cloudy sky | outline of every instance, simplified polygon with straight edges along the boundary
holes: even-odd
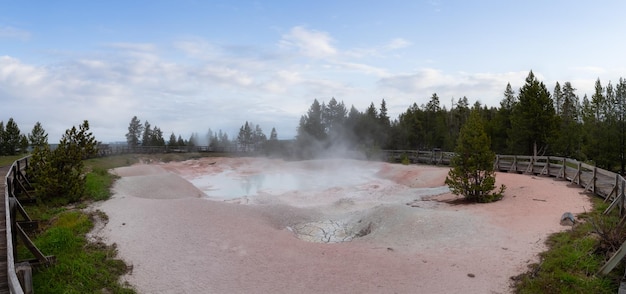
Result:
[[[333,97],[362,111],[373,101],[377,106],[385,99],[393,119],[413,103],[426,104],[434,92],[449,109],[452,101],[464,96],[490,106],[497,106],[508,82],[517,90],[531,69],[552,90],[556,82],[571,81],[580,97],[592,92],[594,80],[600,78],[604,84],[626,76],[625,40],[624,36],[626,1],[446,1],[394,1],[203,1],[197,0],[159,1],[28,1],[0,0],[0,121],[14,118],[24,133],[29,133],[36,121],[41,121],[52,142],[56,142],[67,128],[88,120],[97,139],[104,142],[123,141],[132,116],[160,127],[168,138],[172,132],[188,138],[193,131],[203,135],[209,129],[222,129],[232,137],[246,120],[259,124],[267,135],[274,126],[282,140],[293,138],[300,116],[306,112],[314,99],[327,102]]]

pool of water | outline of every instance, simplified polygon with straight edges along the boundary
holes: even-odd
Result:
[[[193,184],[203,190],[207,196],[228,199],[232,199],[247,196],[253,196],[257,195],[261,192],[272,195],[279,195],[291,191],[322,191],[330,188],[352,186],[365,184],[375,178],[374,172],[366,172],[362,171],[358,172],[305,172],[283,173],[268,173],[249,175],[242,175],[232,171],[229,171],[221,173],[201,176],[190,180]]]

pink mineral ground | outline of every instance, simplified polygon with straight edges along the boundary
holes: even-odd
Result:
[[[457,197],[442,189],[448,168],[345,160],[329,160],[294,162],[256,158],[204,158],[182,162],[142,164],[113,170],[121,177],[116,182],[112,199],[93,205],[109,216],[108,223],[95,232],[108,243],[117,243],[120,257],[134,268],[124,279],[142,293],[510,293],[510,277],[526,271],[527,265],[538,260],[538,253],[546,249],[544,242],[549,234],[568,229],[558,223],[563,212],[580,213],[591,208],[589,197],[566,182],[544,177],[506,173],[496,173],[497,183],[508,186],[503,200],[489,204],[457,205],[445,202]],[[220,197],[216,179],[237,178],[262,174],[299,175],[306,179],[302,189],[293,190],[286,179],[259,188],[255,194],[244,197]],[[309,228],[318,228],[326,233],[334,226],[339,229],[328,244],[320,242],[319,234]],[[317,182],[332,183],[320,186],[310,185]],[[426,194],[442,194],[435,197]]]

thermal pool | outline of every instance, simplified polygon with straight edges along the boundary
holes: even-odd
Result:
[[[133,266],[133,272],[124,278],[143,293],[509,293],[510,277],[525,271],[528,264],[537,260],[537,254],[545,249],[544,242],[548,234],[564,229],[559,224],[559,216],[566,211],[578,213],[590,208],[589,198],[563,182],[548,178],[502,173],[497,173],[497,182],[508,187],[504,200],[491,204],[453,205],[440,201],[455,198],[443,184],[448,169],[444,167],[409,165],[337,159],[292,162],[260,158],[203,158],[181,162],[142,164],[113,170],[121,177],[116,182],[112,199],[92,206],[109,214],[109,222],[95,233],[109,243],[116,243],[121,257]]]

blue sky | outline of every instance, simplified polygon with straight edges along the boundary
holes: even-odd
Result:
[[[300,116],[305,114],[314,99],[328,102],[332,97],[362,111],[373,101],[378,107],[382,99],[386,100],[392,119],[414,103],[425,104],[435,92],[446,107],[463,96],[490,106],[498,106],[507,83],[519,90],[530,69],[552,90],[556,82],[571,82],[580,97],[592,93],[594,81],[599,77],[604,84],[626,76],[625,42],[624,38],[626,1],[232,1],[0,1],[0,121],[14,118],[24,133],[29,133],[36,121],[40,121],[55,143],[65,130],[87,118],[97,139],[104,142],[123,141],[132,116],[160,127],[168,138],[171,131],[187,138],[194,132],[204,135],[209,129],[226,131],[232,139],[245,120],[259,124],[267,135],[274,126],[281,139],[293,139]]]

